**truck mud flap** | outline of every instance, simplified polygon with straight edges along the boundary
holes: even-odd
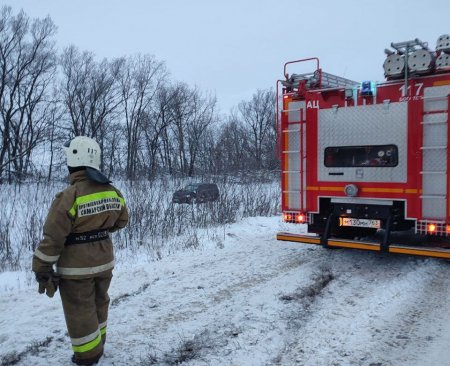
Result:
[[[418,245],[411,246],[402,244],[390,243],[388,247],[384,249],[382,243],[366,241],[331,238],[330,238],[327,241],[326,246],[332,248],[348,248],[392,253],[430,257],[450,259],[450,247],[439,247],[439,245],[434,242],[434,246],[416,246]],[[277,234],[277,240],[284,241],[288,241],[309,244],[323,245],[323,240],[318,236],[303,235],[281,232]]]

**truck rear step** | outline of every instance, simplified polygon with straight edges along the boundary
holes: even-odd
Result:
[[[443,243],[442,247],[436,243],[429,243],[422,245],[409,245],[392,243],[387,247],[387,252],[392,253],[430,257],[450,259],[450,247],[447,243]],[[327,241],[327,246],[335,248],[349,248],[367,250],[382,252],[381,248],[382,244],[376,242],[355,240],[330,238]],[[277,240],[284,241],[300,242],[301,243],[321,245],[321,238],[318,236],[304,235],[281,232],[277,234]]]

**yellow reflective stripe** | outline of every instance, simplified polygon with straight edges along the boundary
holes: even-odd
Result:
[[[91,194],[77,197],[73,205],[69,211],[69,214],[74,217],[75,217],[77,210],[78,205],[87,203],[95,201],[102,199],[111,198],[118,198],[122,206],[124,206],[125,202],[124,198],[120,197],[117,193],[116,191],[104,191],[102,192],[93,193]]]
[[[105,191],[103,192],[99,192],[77,197],[76,202],[77,204],[81,204],[86,203],[97,200],[107,198],[122,198],[120,197],[119,197],[116,191]]]
[[[100,332],[102,336],[106,334],[106,326],[102,328],[101,327]]]
[[[47,255],[43,253],[38,249],[36,249],[34,253],[35,256],[45,262],[52,263],[54,263],[59,259],[60,255],[52,256]]]
[[[95,348],[101,341],[101,336],[99,333],[97,337],[92,341],[80,346],[72,346],[73,351],[79,353],[87,352]]]
[[[63,267],[57,267],[56,270],[58,274],[65,275],[90,275],[99,273],[113,268],[115,263],[114,260],[106,264],[94,267],[75,268]]]

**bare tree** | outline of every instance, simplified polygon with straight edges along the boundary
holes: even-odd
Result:
[[[181,173],[186,176],[193,176],[198,153],[201,148],[201,140],[208,127],[217,120],[215,112],[216,102],[216,98],[208,95],[202,95],[198,88],[189,88],[185,83],[179,83],[175,89],[175,95],[172,101],[170,111],[173,122],[172,126],[174,136],[176,140],[179,165]]]
[[[274,140],[272,134],[275,124],[275,108],[274,106],[275,96],[274,90],[270,89],[268,90],[257,90],[250,101],[242,101],[238,106],[239,119],[240,119],[249,131],[253,158],[254,158],[255,166],[258,169],[264,168],[264,147],[268,140]]]
[[[186,137],[187,122],[192,112],[191,93],[187,84],[183,83],[178,83],[173,90],[173,97],[170,106],[170,111],[172,123],[171,126],[171,134],[174,140],[172,142],[176,142],[176,160],[178,163],[178,168],[182,174],[186,174],[187,170],[187,157],[186,144],[187,146]]]
[[[148,117],[145,121],[144,132],[144,140],[148,159],[146,159],[149,165],[147,169],[149,178],[154,178],[156,174],[158,156],[161,151],[161,147],[166,142],[167,144],[167,130],[171,122],[170,109],[170,105],[174,96],[173,90],[169,87],[161,86],[157,92]],[[168,159],[169,167],[172,160]],[[163,146],[163,151],[165,150]]]
[[[64,113],[63,106],[57,95],[59,91],[55,85],[53,88],[53,95],[52,99],[48,102],[47,106],[48,110],[48,126],[46,134],[48,141],[50,154],[48,170],[47,176],[47,180],[50,182],[52,178],[53,171],[53,167],[55,151],[54,147],[56,142],[61,141],[61,136],[57,133],[61,131],[61,127],[60,122]]]
[[[124,152],[125,144],[126,138],[125,140],[126,131],[123,125],[121,125],[119,121],[108,123],[108,128],[105,128],[105,142],[104,146],[102,150],[102,154],[104,157],[104,161],[103,168],[106,174],[110,176],[119,172],[125,172],[125,167],[123,163],[123,157],[127,155]]]
[[[193,176],[196,163],[199,151],[205,148],[205,144],[202,141],[206,135],[206,132],[211,125],[218,120],[215,114],[216,98],[208,95],[204,96],[196,89],[193,90],[193,114],[190,119],[189,127],[187,131],[189,152],[189,157],[188,176]]]
[[[237,118],[234,113],[232,113],[227,123],[221,128],[216,147],[216,164],[220,166],[220,171],[225,172],[235,172],[246,169],[252,168],[254,162],[250,154],[251,148],[248,134],[244,127]]]
[[[270,90],[258,90],[250,100],[241,102],[225,124],[219,126],[216,110],[216,97],[183,83],[171,84],[164,63],[147,54],[112,60],[96,61],[93,53],[81,51],[74,46],[66,48],[59,59],[61,73],[56,76],[57,59],[53,40],[56,28],[50,18],[32,20],[22,11],[15,15],[9,6],[0,9],[0,182],[6,178],[20,180],[37,169],[32,155],[40,145],[51,150],[47,175],[49,181],[53,174],[53,146],[69,135],[86,135],[95,138],[103,149],[102,166],[109,174],[121,169],[131,181],[142,175],[152,179],[160,170],[189,177],[199,172],[232,172],[244,169],[273,169],[277,167],[275,155],[274,92]]]
[[[109,126],[116,117],[121,100],[121,93],[118,82],[118,78],[123,64],[121,60],[115,60],[111,62],[105,59],[100,62],[96,62],[92,53],[88,52],[81,52],[73,45],[64,50],[61,59],[63,77],[61,87],[65,105],[71,124],[71,135],[86,135],[95,138],[99,143],[103,151]],[[105,158],[105,152],[101,158]]]
[[[203,174],[207,173],[214,174],[220,174],[224,172],[223,170],[222,157],[218,152],[220,152],[216,148],[218,145],[217,141],[218,137],[218,131],[211,126],[204,131],[204,132],[200,142],[201,148],[198,153],[197,160],[196,169],[196,173],[200,173]]]
[[[167,102],[167,107],[165,107],[164,117],[167,121],[164,128],[161,130],[160,139],[160,143],[158,151],[160,157],[161,163],[165,171],[172,175],[174,174],[177,163],[177,157],[176,148],[174,142],[173,131],[171,127],[174,123],[174,115],[171,110],[173,101],[178,95],[178,89],[173,87],[169,87],[164,89],[168,90],[167,91],[167,95],[165,98]]]
[[[137,177],[139,162],[139,152],[142,147],[142,135],[151,110],[151,106],[154,101],[155,95],[165,80],[167,76],[166,68],[164,63],[156,60],[153,56],[147,55],[137,55],[137,56],[122,60],[123,64],[120,74],[120,86],[123,110],[126,127],[126,139],[127,143],[126,158],[126,169],[127,177],[132,180]]]
[[[1,136],[0,149],[0,178],[4,178],[5,169],[9,170],[8,179],[12,181],[13,175],[20,180],[25,175],[30,166],[31,154],[34,148],[42,141],[47,123],[47,114],[48,110],[45,106],[45,101],[55,68],[55,57],[53,37],[57,29],[50,18],[30,20],[23,11],[14,16],[10,7],[3,6],[1,10],[0,19],[0,132]]]

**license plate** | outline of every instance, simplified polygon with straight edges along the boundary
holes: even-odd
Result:
[[[339,220],[339,226],[361,227],[368,228],[374,228],[379,229],[380,227],[380,220],[368,219],[347,218],[344,218],[340,217]]]

